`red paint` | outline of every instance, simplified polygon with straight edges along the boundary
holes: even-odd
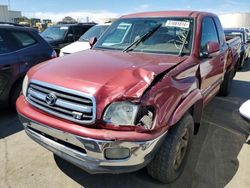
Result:
[[[201,119],[203,108],[215,95],[218,91],[224,74],[229,66],[233,67],[238,59],[236,50],[226,48],[216,53],[210,58],[203,59],[199,57],[199,53],[201,36],[201,27],[202,19],[206,16],[217,17],[213,14],[201,12],[179,11],[166,11],[160,12],[141,13],[124,16],[121,18],[150,17],[181,17],[190,16],[196,19],[196,25],[194,43],[191,56],[180,57],[172,55],[146,54],[140,53],[126,53],[118,51],[103,50],[89,50],[72,55],[50,61],[39,65],[32,69],[28,74],[29,78],[46,82],[87,93],[91,93],[95,96],[97,103],[97,123],[92,128],[86,127],[51,116],[40,111],[27,104],[22,96],[18,99],[17,108],[19,113],[37,122],[81,136],[92,138],[108,140],[122,140],[141,141],[156,138],[173,125],[192,107],[194,120],[197,124]],[[154,107],[155,111],[154,123],[151,130],[145,130],[141,127],[122,127],[104,124],[102,121],[102,116],[106,107],[113,101],[129,100],[144,105],[150,105]],[[164,75],[152,85],[152,82],[156,79],[159,74],[164,72]]]

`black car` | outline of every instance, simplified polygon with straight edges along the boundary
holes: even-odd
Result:
[[[62,24],[49,27],[44,31],[40,34],[55,50],[59,56],[60,50],[60,49],[69,44],[76,41],[89,29],[95,25],[97,24],[95,23],[83,23],[79,24]]]
[[[246,30],[243,28],[227,28],[229,29],[224,29],[225,35],[226,37],[230,37],[237,36],[241,38],[241,49],[240,56],[239,69],[241,69],[243,67],[244,63],[247,59],[250,54],[250,47],[249,42],[250,44],[250,39],[248,37]]]
[[[49,59],[56,57],[56,53],[52,48],[38,33],[35,29],[30,28],[13,24],[0,23],[0,107],[5,107],[9,105],[15,108],[15,102],[21,91],[23,78],[27,72],[31,67]]]

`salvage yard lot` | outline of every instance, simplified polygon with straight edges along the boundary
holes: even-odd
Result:
[[[203,117],[203,122],[198,135],[194,137],[193,144],[186,168],[180,178],[174,183],[170,185],[164,185],[159,183],[148,176],[145,169],[130,174],[112,175],[105,174],[91,175],[83,171],[69,163],[57,157],[53,156],[53,154],[29,139],[24,132],[16,114],[8,110],[0,110],[0,188],[11,187],[47,187],[84,187],[88,188],[103,187],[184,187],[195,187],[199,188],[206,187],[237,187],[246,188],[250,186],[250,181],[249,177],[250,171],[250,143],[249,139],[250,129],[250,124],[239,116],[238,109],[243,102],[250,98],[250,61],[248,61],[242,71],[238,72],[234,80],[231,95],[225,98],[217,97],[206,107]]]

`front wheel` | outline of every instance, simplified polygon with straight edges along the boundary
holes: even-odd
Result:
[[[21,93],[22,87],[22,82],[20,81],[16,83],[13,87],[11,92],[9,102],[10,102],[10,106],[14,111],[16,108],[16,102]]]
[[[190,114],[186,114],[181,120],[168,131],[167,135],[155,157],[149,164],[147,168],[149,175],[163,183],[170,183],[177,179],[183,171],[191,145],[191,142],[194,130],[194,122],[192,117]]]

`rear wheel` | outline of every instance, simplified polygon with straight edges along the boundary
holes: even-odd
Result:
[[[234,69],[230,71],[225,74],[224,79],[220,87],[219,95],[224,96],[228,96],[230,92],[232,84],[234,73]]]
[[[155,158],[151,161],[147,167],[148,173],[154,178],[164,183],[170,183],[179,177],[183,170],[185,165],[190,148],[193,134],[194,130],[194,122],[192,117],[190,114],[186,114],[179,122],[170,129],[158,152],[156,154]]]
[[[240,70],[243,68],[245,60],[243,55],[241,55],[240,62],[238,68]]]

